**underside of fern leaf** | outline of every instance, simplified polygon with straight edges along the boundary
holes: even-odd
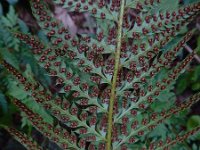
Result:
[[[2,63],[18,80],[19,87],[24,89],[27,94],[43,108],[49,112],[59,124],[55,125],[47,122],[36,112],[34,112],[19,100],[15,99],[14,102],[26,115],[34,127],[38,130],[45,136],[56,143],[63,149],[101,150],[152,149],[165,149],[178,143],[173,137],[164,144],[148,137],[151,132],[157,128],[160,124],[164,124],[167,119],[187,109],[199,100],[200,94],[198,93],[189,98],[183,103],[175,107],[172,103],[169,108],[161,111],[152,110],[151,106],[157,103],[159,95],[165,92],[169,92],[171,87],[179,76],[185,71],[195,55],[195,52],[191,53],[181,62],[176,65],[172,65],[174,61],[186,43],[197,30],[185,31],[186,26],[199,14],[200,6],[199,2],[192,3],[188,6],[178,6],[178,0],[171,1],[163,0],[102,0],[98,1],[92,0],[54,0],[55,4],[60,5],[70,12],[87,13],[96,21],[95,33],[91,34],[86,34],[72,35],[64,25],[60,21],[55,19],[46,2],[41,0],[31,0],[32,12],[41,28],[48,38],[49,42],[45,43],[34,35],[19,33],[15,33],[15,36],[30,46],[34,56],[40,66],[47,71],[49,76],[56,79],[56,84],[59,88],[58,93],[53,93],[37,81],[28,79],[25,74],[21,73],[4,60]],[[199,127],[191,131],[178,137],[180,142],[199,131]],[[137,12],[135,19],[130,15],[130,11]]]

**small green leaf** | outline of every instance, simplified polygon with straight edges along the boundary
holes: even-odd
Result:
[[[19,70],[19,63],[15,56],[6,49],[2,49],[1,48],[0,53],[3,57],[3,59],[4,59],[10,64],[18,70]]]
[[[12,26],[11,22],[5,17],[3,16],[2,15],[1,19],[3,23],[3,25],[4,25],[11,28]]]
[[[196,82],[198,83],[194,83],[192,86],[192,90],[196,91],[200,89],[200,83]]]
[[[17,3],[19,1],[17,0],[6,0],[10,3],[9,4],[13,5]]]
[[[18,18],[18,21],[17,21],[19,25],[20,29],[23,33],[28,33],[29,29],[25,22],[22,20]]]
[[[22,88],[18,87],[17,85],[13,85],[9,90],[8,93],[14,97],[15,97],[19,99],[25,99],[27,97],[27,93],[24,92]]]
[[[1,2],[0,5],[0,18],[3,14],[3,8]]]
[[[179,94],[180,94],[187,88],[188,84],[188,80],[185,79],[187,78],[181,78],[183,79],[179,81],[176,88],[176,93]]]
[[[166,136],[166,135],[168,131],[165,125],[164,124],[160,124],[148,135],[151,137],[155,137],[153,138],[157,137],[161,137],[162,140],[165,140]]]
[[[197,53],[200,54],[200,35],[197,39],[197,47],[196,50],[197,48]]]
[[[12,26],[16,25],[17,23],[17,18],[18,18],[16,14],[13,6],[11,4],[9,7],[9,11],[7,15],[7,18],[10,22]]]
[[[196,115],[194,115],[190,117],[187,122],[187,130],[189,131],[199,126],[200,126],[200,116]],[[198,133],[197,138],[200,139],[200,134],[199,135]]]
[[[6,106],[8,106],[7,101],[4,94],[0,92],[0,106],[2,109],[3,113],[6,113],[8,111],[8,107]]]

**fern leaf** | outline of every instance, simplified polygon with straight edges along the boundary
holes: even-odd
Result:
[[[41,150],[43,149],[39,146],[38,145],[34,140],[29,137],[28,137],[23,133],[22,133],[19,131],[13,128],[8,127],[4,127],[4,129],[5,129],[19,142],[28,150]]]
[[[3,111],[3,113],[6,113],[8,110],[7,105],[8,107],[7,101],[4,94],[2,93],[0,93],[0,105]]]
[[[167,0],[160,1],[148,0],[136,1],[124,0],[101,1],[85,0],[76,1],[66,0],[54,0],[55,4],[59,4],[69,12],[84,13],[88,13],[95,23],[94,33],[90,34],[86,34],[72,35],[64,25],[58,20],[54,18],[53,13],[49,8],[48,4],[41,0],[31,0],[32,12],[48,39],[46,43],[29,34],[17,33],[15,34],[17,38],[29,45],[38,64],[45,69],[50,77],[55,80],[55,85],[57,89],[57,93],[52,93],[49,89],[45,88],[27,73],[21,73],[14,68],[10,62],[3,61],[3,65],[17,78],[17,82],[32,98],[36,102],[50,113],[59,124],[58,126],[47,122],[40,116],[18,100],[14,100],[15,104],[25,113],[35,128],[64,149],[105,149],[109,150],[113,149],[120,150],[132,149],[134,146],[138,149],[146,149],[151,148],[152,139],[148,138],[148,134],[157,126],[162,124],[173,115],[187,109],[193,104],[199,100],[199,93],[191,97],[188,101],[177,107],[167,108],[162,112],[152,111],[151,106],[157,102],[160,97],[162,92],[169,92],[175,81],[187,67],[194,57],[195,52],[189,55],[181,62],[174,66],[170,66],[180,52],[184,45],[194,34],[195,30],[186,32],[185,28],[195,17],[199,15],[199,1],[186,6],[180,6],[178,0],[168,2]],[[131,12],[134,13],[135,18],[132,18]]]

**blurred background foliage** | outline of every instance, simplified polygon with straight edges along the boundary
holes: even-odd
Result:
[[[18,40],[13,33],[18,32],[29,33],[37,35],[42,41],[47,41],[47,39],[38,26],[31,15],[29,6],[26,1],[12,0],[4,0],[0,2],[0,59],[4,59],[17,69],[24,73],[26,77],[35,79],[53,92],[56,92],[55,82],[48,76],[46,74],[45,70],[40,67],[34,59],[28,46]],[[29,107],[34,106],[34,110],[40,113],[48,122],[53,122],[53,118],[36,103],[30,99],[30,95],[24,92],[19,90],[18,86],[13,77],[0,65],[0,123],[8,126],[12,126],[21,130],[22,130],[30,136],[34,137],[38,141],[43,141],[44,146],[46,144],[49,149],[58,149],[44,138],[41,140],[40,134],[32,128],[28,121],[17,109],[12,103],[12,96],[20,99]],[[154,111],[160,111],[167,105],[173,105],[169,102],[176,101],[178,103],[194,93],[200,90],[200,66],[197,60],[191,64],[189,69],[182,75],[180,77],[174,85],[169,88],[167,93],[161,93],[158,98],[158,102],[153,104],[150,109]],[[190,130],[200,125],[200,112],[199,108],[200,104],[196,104],[190,111],[186,111],[172,118],[166,122],[166,125],[161,125],[156,128],[155,132],[153,132],[148,136],[156,139],[161,136],[164,141],[168,135],[172,134],[174,135],[181,130]],[[0,149],[10,150],[8,149],[17,150],[23,150],[23,147],[20,147],[4,130],[0,130]],[[176,150],[187,149],[197,150],[200,149],[200,134],[192,137],[188,141],[176,146]],[[187,44],[198,51],[197,53],[200,55],[200,35],[196,34]],[[198,18],[190,25],[193,27],[200,23]],[[188,4],[196,0],[183,0],[182,3]],[[184,58],[184,52],[175,63]],[[74,21],[82,24],[80,17]],[[19,6],[23,4],[23,8]],[[78,29],[80,27],[76,24]],[[76,16],[75,13],[72,17]],[[163,71],[160,75],[164,74]]]
[[[22,72],[29,78],[33,78],[42,83],[45,87],[49,87],[51,82],[49,76],[46,76],[46,72],[40,67],[34,59],[30,50],[28,46],[23,43],[16,38],[13,33],[17,32],[30,33],[30,27],[19,17],[18,6],[18,0],[9,0],[7,1],[0,1],[0,59],[4,59],[8,62],[18,70]],[[30,95],[24,92],[19,90],[18,85],[13,77],[0,65],[0,124],[9,126],[13,126],[19,129],[25,131],[30,136],[32,132],[32,127],[29,123],[27,119],[23,116],[11,102],[12,96],[20,99],[29,107],[34,106],[34,110],[40,113],[49,122],[53,122],[52,117],[45,111],[34,101],[30,100]],[[7,140],[6,136],[4,131],[0,131],[0,149],[14,149],[21,150],[20,143],[19,146],[13,145],[13,140]],[[44,36],[39,29],[35,34],[39,36],[43,40]],[[9,141],[12,143],[9,145]]]

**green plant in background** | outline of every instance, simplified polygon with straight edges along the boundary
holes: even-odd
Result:
[[[187,143],[180,144],[185,140],[189,139],[197,133],[200,129],[199,124],[187,132],[179,127],[188,111],[188,108],[199,100],[200,93],[195,94],[184,101],[180,105],[175,105],[175,96],[172,90],[177,79],[185,70],[194,57],[195,53],[190,54],[181,62],[174,66],[171,65],[178,55],[186,42],[189,40],[196,30],[187,31],[185,28],[195,17],[199,15],[200,3],[196,2],[192,3],[187,6],[183,5],[179,6],[179,0],[161,1],[145,0],[141,1],[137,0],[88,1],[84,0],[77,1],[55,0],[55,3],[61,5],[69,11],[74,11],[83,13],[88,12],[96,21],[95,34],[81,34],[74,36],[57,20],[53,16],[46,2],[39,0],[31,0],[31,5],[33,14],[41,27],[43,32],[49,40],[46,43],[36,36],[29,33],[23,33],[16,30],[9,30],[20,40],[27,44],[34,56],[33,62],[40,65],[40,67],[45,69],[43,73],[56,80],[57,91],[53,93],[49,89],[39,78],[34,70],[33,65],[26,64],[25,71],[18,67],[17,63],[8,57],[9,49],[5,50],[1,50],[2,64],[16,79],[9,79],[8,94],[16,106],[21,110],[23,114],[36,129],[63,149],[87,149],[91,150],[96,149],[102,150],[135,149],[166,149],[173,146],[173,149],[187,148]],[[1,125],[28,149],[42,149],[21,133],[11,128]],[[132,18],[131,13],[137,12],[135,19]],[[24,52],[29,53],[27,46]],[[14,56],[18,54],[12,53]]]
[[[199,91],[200,89],[200,75],[199,77],[200,71],[200,66],[193,66],[195,67],[191,67],[193,68],[189,70],[191,71],[186,72],[182,75],[181,76],[178,80],[177,85],[177,94],[181,94],[188,88],[192,89],[194,91]],[[197,49],[197,54],[200,54],[200,37],[198,37],[197,40],[197,46],[196,51]]]
[[[16,13],[13,5],[10,5],[15,2],[14,1],[10,1],[9,9],[8,10],[7,14],[3,15],[3,8],[0,2],[0,25],[1,23],[0,30],[0,46],[1,50],[0,53],[3,59],[4,59],[14,66],[15,66],[16,69],[20,70],[25,71],[26,74],[33,74],[34,72],[34,77],[38,79],[39,81],[44,83],[44,86],[49,86],[50,82],[49,76],[45,76],[45,71],[35,62],[31,52],[27,50],[29,50],[30,49],[12,34],[15,32],[20,32],[18,31],[25,33],[29,32],[29,30],[25,23],[20,19],[18,17],[17,13]],[[22,90],[18,90],[17,83],[13,80],[13,76],[10,75],[2,65],[0,67],[1,71],[0,72],[0,109],[0,123],[9,126],[13,124],[12,119],[13,121],[13,114],[17,113],[17,110],[15,106],[11,102],[10,104],[11,97],[10,96],[20,97],[21,100],[25,103],[30,106],[35,105],[35,109],[43,114],[45,114],[45,113],[38,105],[33,102],[28,100],[26,94],[22,92],[24,91]],[[23,127],[28,124],[29,124],[27,119],[23,117],[22,122],[22,127]]]
[[[200,89],[200,75],[199,77],[200,71],[200,66],[195,66],[193,69],[188,72],[185,73],[179,78],[177,86],[177,93],[180,94],[184,92],[185,89],[186,91],[186,88],[190,88],[194,91],[199,91]]]
[[[0,41],[1,53],[4,52],[4,56],[6,56],[7,60],[12,60],[13,58],[13,57],[10,52],[14,50],[19,51],[19,45],[20,41],[12,35],[9,31],[9,29],[19,30],[19,26],[17,26],[17,20],[18,18],[12,5],[9,6],[9,11],[5,17],[3,14],[3,8],[0,2],[0,25],[1,23],[0,30],[0,36],[1,34]],[[7,125],[11,125],[12,123],[12,115],[15,111],[16,113],[16,108],[11,105],[8,104],[8,100],[6,94],[8,84],[10,75],[9,75],[3,67],[4,66],[0,66],[1,68],[0,79],[1,77],[0,85],[1,83],[0,94],[1,92],[0,101],[0,105],[2,109],[0,117],[0,122]],[[15,58],[13,61],[13,65],[15,65]],[[18,67],[17,65],[16,63],[16,67]],[[11,62],[12,64],[12,61],[8,61]]]

